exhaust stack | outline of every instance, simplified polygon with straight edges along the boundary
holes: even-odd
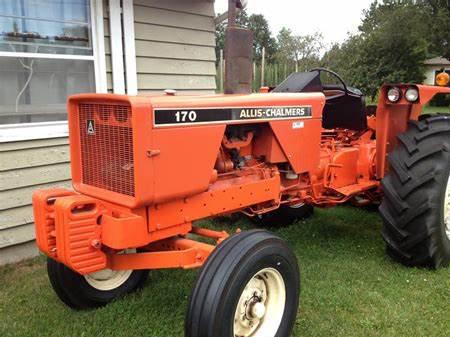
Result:
[[[253,31],[240,27],[236,25],[236,8],[242,8],[241,0],[229,0],[228,19],[228,26],[226,30],[225,47],[225,73],[224,90],[225,94],[248,94],[252,92],[253,68]]]

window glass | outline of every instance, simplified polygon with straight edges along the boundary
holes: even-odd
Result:
[[[91,40],[90,7],[90,0],[0,0],[0,51],[8,52],[8,56],[0,56],[0,124],[8,124],[42,122],[67,120],[66,105],[67,97],[73,94],[85,92],[95,92],[94,64],[93,51]],[[34,53],[26,57],[14,53]],[[39,53],[39,57],[34,56]]]
[[[57,54],[92,55],[90,32],[89,5],[89,0],[1,0],[0,5],[0,50],[14,52],[52,53]]]
[[[4,57],[0,59],[0,77],[3,83],[0,89],[0,124],[10,124],[67,120],[66,105],[67,97],[72,94],[90,92],[95,92],[93,61],[73,60],[34,59],[28,58],[24,59]]]

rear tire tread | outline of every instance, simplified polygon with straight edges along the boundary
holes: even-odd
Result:
[[[408,266],[430,266],[436,268],[448,266],[450,258],[450,242],[445,235],[442,218],[440,214],[442,205],[442,185],[445,185],[450,171],[450,156],[448,150],[450,146],[450,118],[446,116],[435,116],[419,121],[411,121],[407,132],[398,136],[399,142],[397,148],[387,157],[390,164],[390,171],[382,181],[385,197],[380,207],[380,211],[384,224],[382,231],[382,236],[386,243],[388,254],[396,260]]]

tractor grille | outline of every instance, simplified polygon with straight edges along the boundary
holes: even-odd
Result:
[[[82,183],[129,196],[135,196],[134,179],[133,134],[131,123],[131,107],[124,105],[83,103],[79,105],[79,118],[80,126],[82,179]]]

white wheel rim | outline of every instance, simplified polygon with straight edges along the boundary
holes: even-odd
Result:
[[[447,184],[445,194],[443,211],[445,230],[448,240],[450,240],[450,175],[447,182]]]
[[[94,273],[88,274],[84,276],[86,281],[90,285],[94,288],[101,291],[107,291],[111,290],[116,289],[122,285],[128,280],[131,275],[133,271],[131,270],[126,270],[114,271],[110,269],[105,269]]]
[[[276,335],[283,316],[286,303],[286,292],[285,283],[280,273],[275,268],[267,268],[260,271],[250,279],[240,297],[234,316],[234,337],[272,337]]]
[[[293,209],[298,209],[304,206],[306,204],[304,203],[299,203],[297,204],[288,206]]]
[[[103,269],[103,270],[85,275],[84,276],[87,283],[94,288],[101,291],[108,291],[116,289],[125,283],[130,277],[133,271],[134,270],[119,270]],[[123,252],[124,253],[134,253],[137,251],[134,249],[130,249]]]

